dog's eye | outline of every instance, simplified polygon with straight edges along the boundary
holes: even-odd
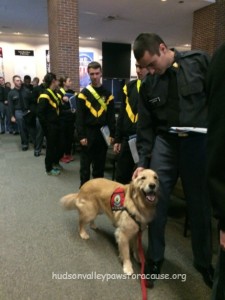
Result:
[[[141,179],[141,180],[145,180],[146,178],[146,176],[142,176]]]
[[[155,178],[153,179],[158,180],[158,177],[156,176],[153,177]]]

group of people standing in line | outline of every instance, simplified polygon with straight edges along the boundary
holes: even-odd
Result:
[[[108,146],[101,131],[103,126],[108,126],[109,140],[117,156],[116,181],[126,184],[136,177],[143,168],[150,168],[157,172],[160,182],[160,193],[156,216],[148,229],[148,247],[146,255],[145,273],[155,276],[161,272],[165,251],[165,232],[170,195],[179,176],[181,178],[189,215],[194,268],[201,274],[206,285],[213,289],[213,300],[225,299],[225,265],[223,265],[225,254],[225,193],[224,189],[225,167],[221,168],[220,158],[225,164],[225,159],[221,157],[224,152],[225,131],[224,104],[220,104],[224,99],[225,68],[220,63],[220,58],[214,58],[210,65],[210,57],[202,51],[192,51],[180,52],[175,49],[169,49],[164,41],[157,34],[143,33],[136,38],[133,47],[136,63],[137,79],[125,85],[124,94],[117,122],[115,116],[113,95],[103,87],[101,82],[102,70],[99,62],[92,62],[87,66],[91,83],[76,95],[76,115],[71,110],[69,96],[75,92],[70,89],[71,84],[70,79],[60,80],[60,86],[55,74],[49,72],[44,78],[44,84],[31,92],[21,86],[20,76],[14,76],[13,80],[15,87],[8,95],[8,99],[12,122],[17,121],[21,136],[22,149],[27,150],[28,142],[24,129],[27,114],[34,113],[37,118],[47,142],[45,164],[47,175],[60,175],[59,161],[70,157],[75,124],[78,139],[81,147],[80,158],[80,186],[92,178],[103,177]],[[212,265],[212,236],[211,227],[212,207],[210,201],[215,204],[217,215],[220,220],[220,254],[215,274]],[[136,135],[139,162],[135,165],[128,141]],[[225,46],[216,54],[224,60]],[[150,277],[147,281],[147,287],[153,287],[155,281]],[[218,66],[221,70],[220,75],[215,74]],[[224,142],[217,146],[219,140]],[[209,138],[206,132],[209,127]]]

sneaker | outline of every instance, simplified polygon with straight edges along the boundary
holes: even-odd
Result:
[[[53,169],[61,171],[62,169],[63,171],[63,167],[59,164],[53,164]]]
[[[34,155],[35,157],[39,157],[40,156],[40,152],[36,151],[35,150]]]
[[[70,161],[69,157],[66,155],[65,155],[59,160],[64,163],[69,163]]]
[[[28,150],[28,146],[22,146],[22,151],[27,151]]]
[[[51,171],[47,172],[46,171],[47,175],[57,176],[60,175],[60,170],[56,169],[53,168]]]
[[[67,155],[67,159],[68,158],[70,162],[73,161],[74,161],[74,157],[71,155]]]

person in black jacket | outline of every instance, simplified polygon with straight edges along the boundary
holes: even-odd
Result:
[[[179,175],[181,179],[187,204],[190,224],[192,247],[195,269],[202,274],[204,282],[212,288],[214,270],[211,264],[212,257],[211,240],[211,208],[206,186],[206,176],[205,172],[206,162],[206,139],[207,117],[207,103],[205,85],[205,80],[209,62],[209,56],[201,51],[193,51],[179,52],[175,49],[169,49],[161,37],[153,33],[142,33],[136,39],[133,46],[134,55],[139,65],[148,69],[150,74],[143,80],[140,92],[139,113],[139,119],[137,129],[137,144],[140,158],[138,166],[133,175],[134,178],[144,168],[150,168],[157,172],[160,180],[160,188],[159,199],[156,216],[148,230],[149,234],[149,242],[145,270],[146,274],[159,274],[164,259],[165,243],[165,231],[168,206],[171,193]],[[151,279],[146,281],[149,286],[154,286]]]
[[[8,97],[8,102],[11,119],[11,122],[15,123],[16,122],[18,126],[20,134],[21,140],[22,150],[24,151],[28,150],[29,144],[29,124],[27,124],[26,120],[30,113],[29,107],[29,103],[31,102],[32,95],[31,97],[31,92],[23,86],[22,85],[21,77],[17,75],[14,75],[13,78],[14,88],[9,92]],[[33,139],[32,129],[30,132],[32,139]]]
[[[208,137],[207,150],[207,175],[210,198],[214,208],[216,217],[219,219],[219,251],[213,286],[212,300],[225,300],[225,155],[224,157],[225,149],[225,64],[224,66],[225,58],[225,43],[223,43],[215,53],[213,56],[209,67],[207,79],[207,91],[209,106]]]
[[[118,154],[117,156],[116,171],[116,181],[125,184],[129,183],[131,180],[135,165],[128,142],[130,138],[135,138],[136,134],[136,130],[138,118],[138,105],[139,93],[141,82],[148,72],[147,68],[141,68],[136,62],[136,70],[138,79],[130,81],[123,89],[124,93],[118,118],[116,126],[116,131],[114,148],[114,152]]]
[[[48,175],[59,175],[61,168],[59,164],[60,154],[60,147],[59,142],[60,126],[59,115],[61,103],[61,99],[60,95],[55,92],[58,87],[58,81],[55,74],[51,73],[47,73],[44,78],[45,86],[46,88],[44,92],[40,95],[38,99],[37,114],[45,136],[46,138],[46,150],[45,165],[46,171]]]
[[[34,149],[34,155],[35,157],[39,157],[41,153],[43,145],[44,137],[44,133],[38,117],[37,114],[38,99],[41,94],[45,91],[45,86],[44,82],[39,85],[33,87],[32,93],[32,97],[33,101],[32,103],[31,110],[33,113],[35,117],[35,130]]]
[[[88,66],[88,73],[90,77],[91,83],[79,93],[77,101],[77,111],[76,118],[77,116],[76,124],[78,137],[81,145],[80,166],[80,186],[90,179],[90,167],[92,164],[92,172],[93,178],[104,177],[104,172],[107,149],[108,147],[101,132],[101,127],[106,125],[109,127],[110,135],[110,143],[113,143],[115,132],[115,118],[113,97],[110,92],[103,87],[101,83],[101,78],[102,74],[101,65],[97,62],[91,62]]]
[[[71,108],[70,101],[69,99],[75,95],[75,93],[71,88],[72,82],[70,78],[68,77],[61,77],[59,80],[59,88],[58,92],[61,96],[62,102],[60,116],[60,147],[61,157],[60,161],[66,163],[68,163],[74,160],[73,156],[72,155],[72,146],[74,138],[75,120],[75,111]]]

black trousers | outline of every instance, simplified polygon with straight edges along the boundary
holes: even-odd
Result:
[[[64,120],[60,120],[60,154],[61,158],[65,153],[67,155],[71,155],[72,149],[72,145],[74,137],[74,121]]]
[[[133,158],[131,154],[130,148],[127,140],[123,140],[121,144],[121,148],[120,152],[117,156],[116,171],[116,181],[122,183],[122,184],[126,184],[130,183],[134,169],[135,165]]]
[[[60,142],[59,136],[60,132],[59,123],[52,123],[54,124],[49,124],[48,123],[47,128],[43,128],[44,133],[46,137],[46,151],[45,164],[46,172],[48,172],[52,170],[54,164],[58,164],[59,163],[60,155],[60,149],[59,140]]]
[[[164,258],[165,244],[165,229],[167,218],[167,214],[170,195],[177,180],[180,175],[182,182],[190,220],[192,247],[194,262],[200,266],[207,267],[211,264],[212,254],[211,231],[211,207],[207,192],[205,171],[206,161],[206,135],[202,134],[194,134],[187,137],[179,137],[174,134],[168,134],[165,136],[157,136],[155,142],[153,149],[150,167],[158,173],[160,184],[160,188],[159,201],[157,207],[156,217],[149,227],[149,243],[146,257],[158,262]]]
[[[88,145],[87,146],[83,146],[81,147],[80,158],[80,186],[82,186],[85,182],[89,180],[91,172],[90,169],[92,165],[92,176],[93,178],[97,178],[104,177],[104,173],[106,157],[107,150],[108,148],[100,130],[100,128],[93,127],[89,127],[86,132],[87,134]]]

